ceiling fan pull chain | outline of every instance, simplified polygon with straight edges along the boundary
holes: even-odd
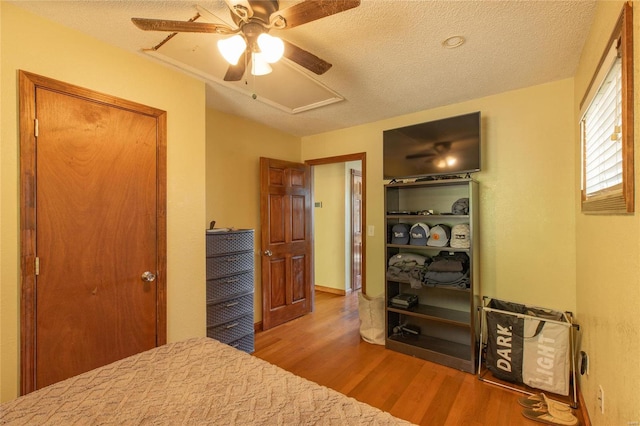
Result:
[[[257,99],[256,88],[256,74],[255,76],[252,72],[253,84],[253,88],[252,99]]]

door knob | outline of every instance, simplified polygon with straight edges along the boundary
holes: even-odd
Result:
[[[273,254],[271,250],[266,250],[264,251],[264,255],[265,255],[269,257],[273,256],[271,255]]]
[[[156,275],[149,271],[147,271],[142,274],[141,278],[143,281],[150,282],[154,281],[156,277]]]

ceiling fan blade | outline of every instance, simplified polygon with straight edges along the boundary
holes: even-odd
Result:
[[[220,24],[216,24],[188,21],[177,21],[157,19],[137,18],[131,18],[132,22],[139,28],[146,31],[157,31],[180,32],[212,33],[225,34],[232,34],[238,32],[230,27]]]
[[[285,28],[291,28],[319,19],[348,10],[356,7],[360,5],[360,0],[307,0],[276,12],[270,21],[274,21],[274,17],[282,17],[286,22]]]
[[[412,159],[427,158],[434,157],[437,155],[433,153],[417,153],[415,154],[410,154],[405,157],[407,159]]]
[[[283,40],[285,47],[283,56],[318,75],[322,74],[329,70],[333,65],[325,61],[305,50],[285,40]]]
[[[247,67],[250,67],[250,63],[251,59],[246,59],[247,56],[245,51],[240,58],[237,65],[230,65],[224,77],[224,81],[237,81],[241,80],[244,74]]]

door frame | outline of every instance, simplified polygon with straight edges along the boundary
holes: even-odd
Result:
[[[354,182],[357,176],[360,180],[360,209],[358,209],[357,213],[358,220],[360,224],[360,241],[361,245],[364,244],[365,235],[364,234],[365,230],[363,226],[362,198],[364,195],[362,185],[362,171],[360,170],[350,169],[350,201],[349,205],[350,217],[350,246],[351,250],[350,269],[351,283],[350,281],[349,291],[355,291],[362,288],[363,257],[361,252],[360,259],[360,287],[356,287],[355,282],[357,282],[355,272],[356,272],[354,251],[355,243],[354,244],[355,231],[354,222],[356,222],[354,212],[355,199],[354,194]]]
[[[36,318],[36,277],[37,273],[36,258],[36,148],[36,110],[35,103],[36,89],[41,88],[150,116],[156,118],[157,140],[157,176],[156,187],[157,193],[156,218],[157,222],[156,235],[157,256],[156,301],[156,346],[165,344],[167,339],[166,264],[166,149],[167,135],[166,112],[161,110],[21,70],[18,70],[19,84],[20,198],[20,265],[21,269],[20,316],[21,378],[20,391],[22,395],[32,392],[35,388]]]
[[[366,232],[367,228],[366,223],[366,187],[366,152],[356,153],[322,158],[305,160],[305,164],[311,165],[311,181],[313,185],[314,166],[338,163],[343,163],[353,161],[361,161],[362,185],[362,227],[364,236],[362,244],[362,283],[361,290],[363,294],[366,294]],[[315,224],[313,208],[312,210],[312,222]],[[313,203],[313,189],[312,191],[312,205]],[[315,246],[311,248],[315,253]],[[312,272],[313,274],[314,267],[312,267]]]

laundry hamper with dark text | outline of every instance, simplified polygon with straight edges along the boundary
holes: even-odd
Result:
[[[569,395],[574,369],[572,364],[574,359],[572,330],[574,325],[569,313],[495,299],[483,298],[483,306],[482,331],[486,333],[485,352],[486,368],[495,378],[509,382],[525,384],[530,387],[565,396]],[[482,366],[482,350],[481,352],[479,372]]]

